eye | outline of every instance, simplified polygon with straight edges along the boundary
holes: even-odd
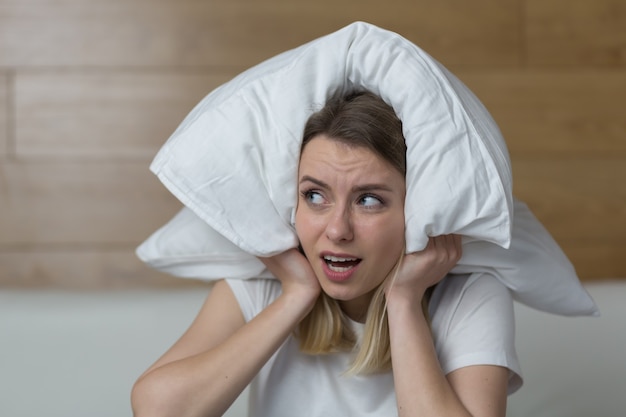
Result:
[[[306,190],[300,193],[302,197],[308,204],[313,205],[321,205],[325,203],[325,200],[322,194],[317,191],[313,190]]]
[[[360,197],[358,201],[358,204],[364,207],[369,208],[377,208],[382,206],[383,204],[383,200],[378,197],[374,195],[368,194]]]

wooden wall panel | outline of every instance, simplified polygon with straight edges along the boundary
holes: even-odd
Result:
[[[30,247],[38,245],[73,245],[90,244],[113,245],[139,243],[171,217],[180,207],[178,202],[148,170],[147,162],[92,162],[61,161],[57,162],[21,162],[0,164],[0,245],[11,247]]]
[[[549,153],[558,156],[565,154],[575,154],[604,153],[612,155],[616,152],[626,153],[626,71],[579,72],[575,71],[510,70],[463,73],[459,75],[484,103],[500,126],[507,141],[511,154],[531,153],[543,155]]]
[[[9,136],[10,133],[9,128],[9,116],[10,112],[9,107],[9,77],[1,72],[0,75],[0,159],[7,155]]]
[[[626,66],[626,2],[621,0],[526,0],[526,28],[528,39],[528,63],[535,66],[620,67]]]
[[[623,260],[626,253],[626,243],[623,239],[620,241],[573,241],[563,240],[559,242],[567,256],[572,260],[578,274],[580,278],[586,281],[609,279],[615,278],[622,279],[626,276],[626,262]]]
[[[587,157],[581,156],[577,158],[513,158],[514,194],[526,203],[562,247],[574,265],[580,277],[585,280],[612,277],[626,277],[626,263],[623,258],[626,253],[626,171],[626,157]]]
[[[519,0],[477,0],[470,2],[463,0],[392,0],[384,2],[355,0],[334,1],[275,0],[271,1],[225,0],[194,1],[190,0],[67,0],[62,2],[50,0],[3,0],[4,12],[0,14],[0,65],[17,66],[95,66],[100,67],[123,66],[217,66],[247,67],[271,56],[333,31],[355,20],[365,20],[400,32],[433,53],[449,65],[499,66],[520,63],[519,44],[521,40]]]
[[[193,73],[96,71],[82,72],[71,71],[53,72],[21,72],[16,80],[16,152],[19,157],[87,157],[98,158],[131,157],[151,158],[197,102],[209,92],[232,77],[232,74],[203,74]]]
[[[155,271],[138,260],[134,254],[134,248],[128,247],[111,248],[94,246],[77,248],[67,247],[29,250],[10,250],[0,252],[0,281],[2,287],[15,288],[59,288],[76,290],[121,289],[147,287],[175,287],[208,285],[202,281],[177,278]]]
[[[535,158],[513,158],[514,192],[520,199],[524,200],[558,241],[601,242],[623,245],[626,241],[626,157],[605,158],[601,157],[581,157],[575,159]]]
[[[180,205],[147,169],[155,152],[195,104],[213,88],[250,65],[360,19],[396,31],[416,43],[455,72],[476,92],[504,131],[512,155],[516,195],[525,201],[567,252],[583,279],[626,275],[626,192],[621,182],[626,176],[626,65],[626,8],[623,0],[386,0],[321,0],[317,2],[291,0],[0,0],[0,286],[99,288],[189,284],[152,271],[135,258],[134,248],[178,210]]]

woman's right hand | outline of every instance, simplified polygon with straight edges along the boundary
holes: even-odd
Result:
[[[283,294],[294,294],[312,303],[316,300],[322,290],[309,261],[298,249],[294,248],[270,257],[258,257],[273,275],[277,277],[282,284]]]

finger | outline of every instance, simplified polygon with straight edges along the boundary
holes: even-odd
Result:
[[[442,236],[438,235],[439,236],[433,236],[429,238],[429,244],[427,247],[434,256],[438,257],[438,254],[441,252],[442,248],[442,244],[441,240]]]
[[[435,241],[436,237],[432,237],[432,236],[428,238],[427,244],[423,251],[427,251],[435,249]]]
[[[458,252],[455,234],[448,234],[440,236],[439,243],[441,253],[445,256],[447,261],[456,259]]]
[[[458,261],[460,258],[462,253],[461,236],[456,234],[447,235],[447,246],[449,255],[451,260]]]
[[[451,254],[452,249],[451,249],[449,241],[449,235],[439,235],[434,238],[435,255],[439,262],[443,262],[445,263],[449,261]]]
[[[455,246],[457,251],[457,255],[458,259],[460,259],[462,255],[463,251],[462,240],[462,236],[457,234],[454,235],[455,241]]]
[[[445,256],[445,261],[449,260],[450,258],[452,249],[450,245],[451,241],[450,240],[450,235],[443,235],[441,236],[440,237],[440,246],[442,255]]]
[[[459,235],[453,234],[449,234],[451,235],[447,235],[447,240],[449,247],[453,249],[457,249],[458,247]]]

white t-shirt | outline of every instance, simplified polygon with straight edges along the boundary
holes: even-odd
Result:
[[[397,416],[397,409],[392,372],[362,376],[343,376],[344,371],[348,368],[351,358],[349,353],[314,356],[300,353],[297,339],[291,335],[261,370],[250,385],[250,415],[257,417],[328,416]],[[521,373],[514,345],[514,323],[513,302],[508,289],[494,277],[482,274],[448,276],[440,282],[433,294],[429,306],[433,336],[441,367],[445,373],[470,365],[496,365],[507,367],[510,371],[508,391],[510,395],[522,385]],[[278,280],[227,280],[248,322],[281,294],[281,286]],[[363,325],[353,323],[358,334]]]

